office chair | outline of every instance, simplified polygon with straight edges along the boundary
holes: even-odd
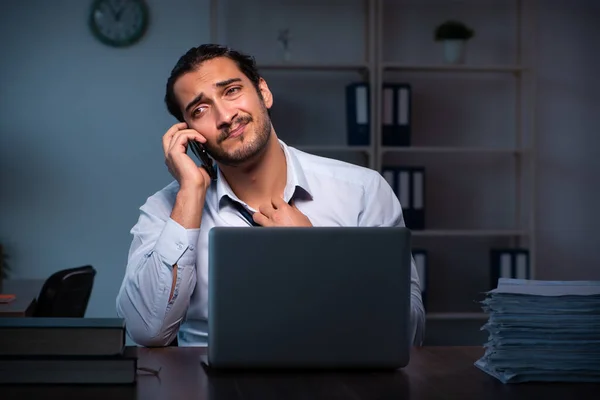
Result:
[[[36,306],[33,313],[33,317],[64,317],[83,318],[85,313],[92,290],[96,271],[91,265],[67,269],[55,272],[45,282],[38,297]]]

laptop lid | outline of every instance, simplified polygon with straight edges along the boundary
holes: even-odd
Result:
[[[211,367],[230,368],[399,368],[408,364],[410,347],[410,279],[411,261],[410,230],[398,227],[263,227],[259,228],[237,227],[214,227],[209,233],[209,288],[208,363]]]

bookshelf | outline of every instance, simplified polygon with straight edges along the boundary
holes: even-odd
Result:
[[[526,70],[521,66],[513,65],[504,66],[496,65],[481,65],[477,66],[473,65],[415,65],[390,62],[382,62],[380,67],[384,70],[406,71],[419,72],[447,72],[470,73],[474,72],[487,73],[520,73]]]
[[[489,288],[489,249],[494,248],[528,248],[530,277],[536,278],[535,249],[535,60],[531,57],[535,42],[535,1],[473,0],[285,0],[281,2],[262,0],[250,6],[239,0],[211,0],[211,40],[237,47],[254,55],[275,96],[274,111],[288,107],[301,115],[273,118],[279,134],[289,144],[305,151],[353,162],[381,171],[387,166],[425,166],[426,227],[413,230],[413,246],[428,250],[428,273],[432,281],[428,283],[428,321],[476,321],[485,317],[473,299]],[[411,84],[411,146],[382,146],[382,86],[385,81]],[[370,86],[370,143],[367,147],[346,145],[345,84],[361,80]],[[449,64],[442,61],[440,45],[433,41],[433,31],[439,23],[452,18],[460,19],[475,29],[475,36],[467,45],[467,61],[462,64]],[[283,61],[275,39],[277,28],[284,25],[292,28],[292,60]],[[262,25],[248,26],[253,10],[260,10]],[[313,125],[303,124],[303,120],[318,119],[323,112],[330,116]],[[328,135],[306,134],[321,125]],[[241,24],[235,13],[247,18]]]
[[[535,76],[534,61],[531,57],[535,36],[534,2],[525,0],[510,2],[493,1],[379,0],[377,4],[377,23],[376,88],[381,88],[384,83],[409,83],[412,89],[411,116],[411,147],[379,146],[376,152],[377,169],[401,165],[425,167],[425,229],[413,231],[413,246],[429,251],[427,307],[428,321],[438,328],[440,323],[471,324],[471,330],[486,318],[476,300],[481,299],[481,293],[490,289],[490,249],[495,248],[528,248],[530,277],[535,279],[535,118]],[[432,41],[434,26],[448,19],[458,19],[475,29],[475,36],[467,45],[467,61],[463,64],[446,64],[441,59],[440,45]],[[375,142],[382,143],[382,112],[376,112]],[[476,114],[490,116],[490,121],[470,124],[459,120],[477,120]],[[507,119],[494,118],[493,106]],[[488,179],[497,180],[499,189],[485,183]],[[455,114],[435,110],[436,107],[451,109]],[[459,179],[452,176],[453,169],[464,178]],[[445,122],[432,123],[427,120],[437,118]],[[382,101],[376,105],[379,110],[383,108]],[[460,204],[471,205],[461,209]],[[454,194],[455,190],[466,194]],[[470,196],[478,200],[470,202]]]
[[[295,70],[316,71],[368,71],[370,65],[364,64],[308,64],[292,63],[288,64],[282,63],[277,63],[273,64],[260,64],[260,68],[262,71],[275,70],[286,70],[291,71]]]
[[[378,147],[374,141],[376,127],[371,123],[368,145],[352,146],[347,145],[345,94],[344,89],[347,84],[358,81],[365,81],[375,86],[377,73],[376,56],[377,42],[375,25],[377,21],[376,2],[364,0],[336,0],[323,2],[315,0],[286,0],[279,2],[268,0],[260,0],[252,5],[242,0],[210,0],[211,27],[211,42],[225,43],[255,56],[259,68],[274,94],[275,102],[272,112],[273,124],[278,127],[278,135],[287,143],[303,151],[339,159],[376,169]],[[280,44],[277,40],[278,30],[285,27],[291,30],[291,60],[284,59]],[[376,104],[377,91],[370,91],[369,104]],[[374,121],[377,108],[372,106],[369,115],[369,120]],[[294,93],[302,92],[302,100],[296,100]],[[330,108],[329,116],[323,115],[322,110]],[[310,98],[310,93],[318,93],[320,96]],[[311,22],[311,27],[305,27],[307,20]],[[337,29],[336,25],[341,25],[341,30]],[[331,103],[337,106],[331,109]]]

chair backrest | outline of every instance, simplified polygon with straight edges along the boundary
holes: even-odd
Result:
[[[33,316],[38,317],[84,317],[92,290],[96,271],[92,266],[88,265],[80,267],[62,270],[54,273],[46,280],[39,294]]]

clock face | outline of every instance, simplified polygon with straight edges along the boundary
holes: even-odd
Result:
[[[148,22],[148,10],[144,0],[95,0],[91,7],[90,20],[89,18],[90,27],[95,37],[105,44],[116,47],[123,47],[131,45],[137,42],[144,34],[147,28]]]

